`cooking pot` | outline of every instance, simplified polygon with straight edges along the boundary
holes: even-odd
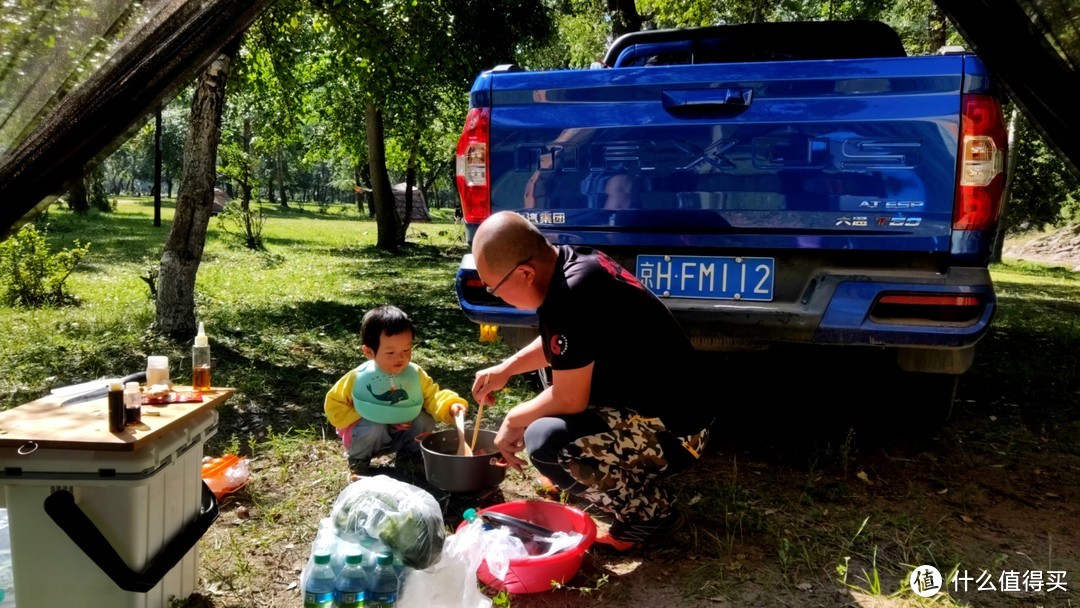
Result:
[[[479,430],[474,450],[485,452],[471,456],[457,455],[459,439],[456,429],[418,435],[427,481],[437,488],[452,492],[475,492],[489,489],[500,484],[505,477],[507,464],[494,447],[495,432],[487,430]],[[470,439],[474,431],[468,427],[465,431],[465,439]]]

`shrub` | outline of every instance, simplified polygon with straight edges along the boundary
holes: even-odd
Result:
[[[248,249],[259,251],[265,249],[261,234],[266,220],[260,204],[257,209],[245,208],[241,205],[230,205],[217,215],[219,228],[226,234],[242,243]]]
[[[79,241],[75,240],[72,248],[51,254],[45,238],[45,231],[40,232],[33,224],[29,224],[0,244],[0,276],[5,278],[0,295],[0,300],[4,305],[37,307],[52,304],[56,305],[68,303],[74,300],[64,292],[64,283],[88,252],[90,245],[81,246]]]

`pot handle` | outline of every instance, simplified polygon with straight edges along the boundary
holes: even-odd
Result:
[[[504,459],[500,456],[496,456],[490,459],[489,462],[490,465],[505,468],[509,466],[509,463]]]

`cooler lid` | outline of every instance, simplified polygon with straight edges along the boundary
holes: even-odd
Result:
[[[51,395],[0,413],[0,448],[12,448],[25,452],[39,450],[115,451],[132,452],[143,448],[173,430],[181,429],[202,418],[201,414],[225,402],[236,390],[231,388],[216,388],[202,392],[202,402],[176,403],[160,406],[143,406],[142,424],[128,426],[121,432],[113,433],[108,430],[107,401],[105,397],[61,407],[62,397]]]

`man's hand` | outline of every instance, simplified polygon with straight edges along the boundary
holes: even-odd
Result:
[[[527,462],[516,455],[524,449],[524,438],[525,428],[521,428],[509,426],[505,418],[497,433],[494,442],[494,446],[510,466],[521,473]]]
[[[494,392],[503,389],[507,381],[507,377],[503,375],[499,366],[494,366],[476,372],[472,391],[474,398],[478,404],[489,405],[494,405],[495,401],[495,397]]]

